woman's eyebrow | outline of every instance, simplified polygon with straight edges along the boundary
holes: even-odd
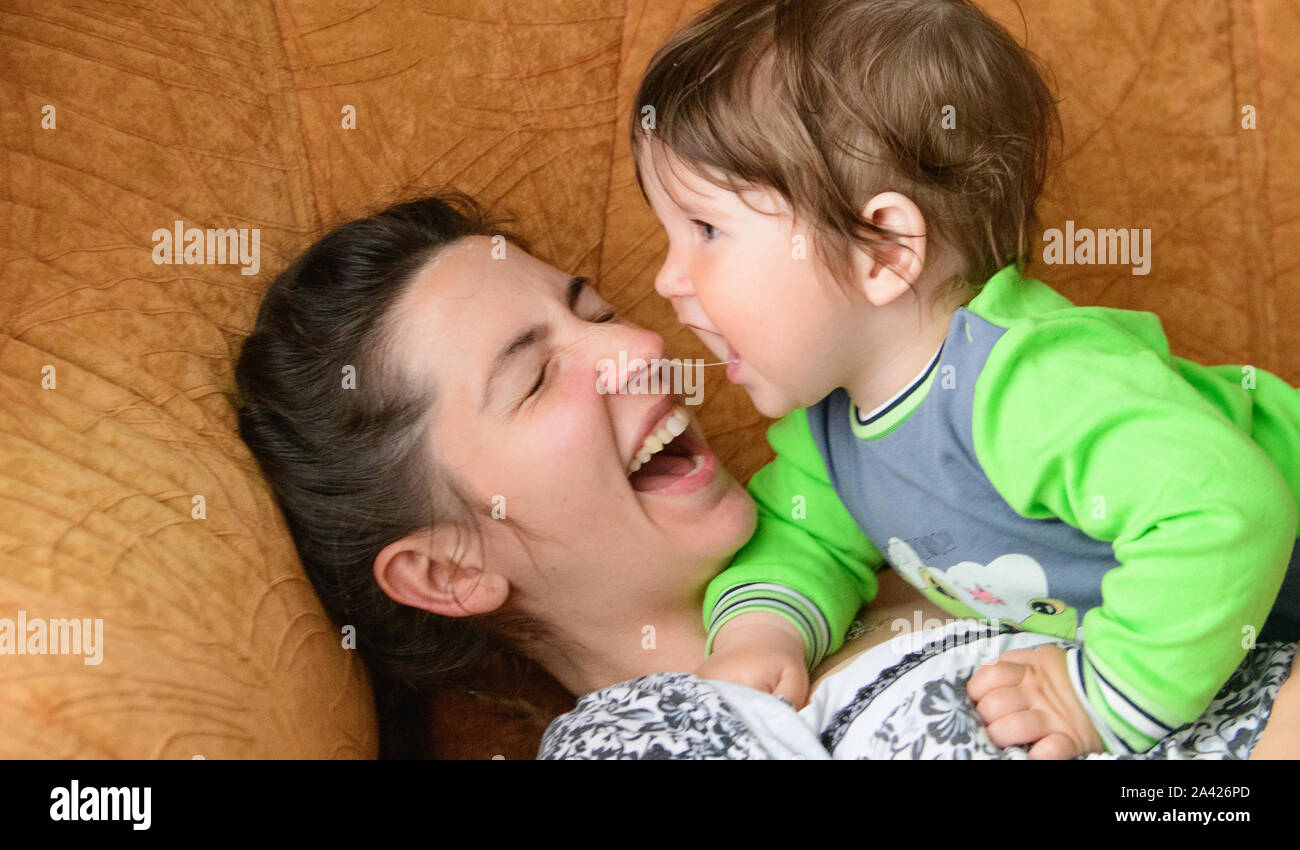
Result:
[[[496,356],[487,380],[479,411],[484,410],[491,399],[494,383],[499,376],[519,354],[548,338],[551,331],[550,324],[540,323],[530,326],[519,333],[506,344]],[[569,280],[566,290],[566,301],[568,308],[572,311],[582,291],[590,282],[586,277],[576,276]]]

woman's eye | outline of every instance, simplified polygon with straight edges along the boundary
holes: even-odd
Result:
[[[698,220],[694,220],[692,222],[700,228],[704,236],[705,241],[711,241],[716,237],[719,232],[716,228],[709,224]]]
[[[545,382],[547,371],[551,362],[549,361],[545,364],[544,364],[536,382],[524,398],[526,400],[532,397],[541,389]]]
[[[605,323],[613,320],[617,316],[616,312],[612,307],[600,315],[590,321],[593,323]]]

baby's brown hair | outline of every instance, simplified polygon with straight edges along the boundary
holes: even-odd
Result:
[[[841,285],[848,280],[855,246],[874,256],[901,235],[860,217],[870,197],[895,190],[914,200],[928,224],[927,243],[956,252],[957,275],[941,283],[938,295],[967,291],[1012,262],[1023,269],[1031,254],[1031,234],[1040,229],[1035,205],[1047,173],[1051,142],[1061,134],[1057,105],[1031,54],[969,0],[722,0],[674,35],[652,58],[633,103],[629,127],[638,184],[646,194],[639,156],[649,143],[655,169],[665,147],[715,185],[737,192],[754,185],[776,190],[811,228],[818,257]],[[723,181],[705,169],[723,172]]]

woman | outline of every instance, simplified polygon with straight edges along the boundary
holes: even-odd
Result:
[[[586,280],[569,276],[530,256],[524,243],[484,215],[469,197],[454,195],[405,203],[343,226],[319,240],[271,285],[237,367],[241,432],[271,482],[309,576],[332,618],[355,629],[357,646],[379,679],[417,688],[507,649],[535,659],[572,693],[586,694],[646,675],[695,669],[705,658],[700,605],[705,586],[752,533],[756,513],[747,495],[708,448],[698,425],[675,396],[635,394],[598,383],[596,366],[603,358],[656,361],[665,354],[660,336],[620,320]],[[636,466],[646,436],[683,427],[650,462]]]

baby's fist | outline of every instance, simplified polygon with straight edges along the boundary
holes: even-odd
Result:
[[[967,685],[968,695],[986,726],[991,741],[998,747],[1031,745],[1027,754],[1033,759],[1071,759],[1093,752],[1105,752],[1104,745],[1069,681],[1065,649],[1049,642],[1033,648],[1007,651],[994,663],[983,666],[972,675]]]
[[[701,679],[722,679],[786,698],[797,710],[805,705],[808,697],[809,679],[805,664],[803,639],[791,623],[778,615],[762,612],[753,612],[737,616],[723,626],[714,642],[714,652],[694,672]]]

